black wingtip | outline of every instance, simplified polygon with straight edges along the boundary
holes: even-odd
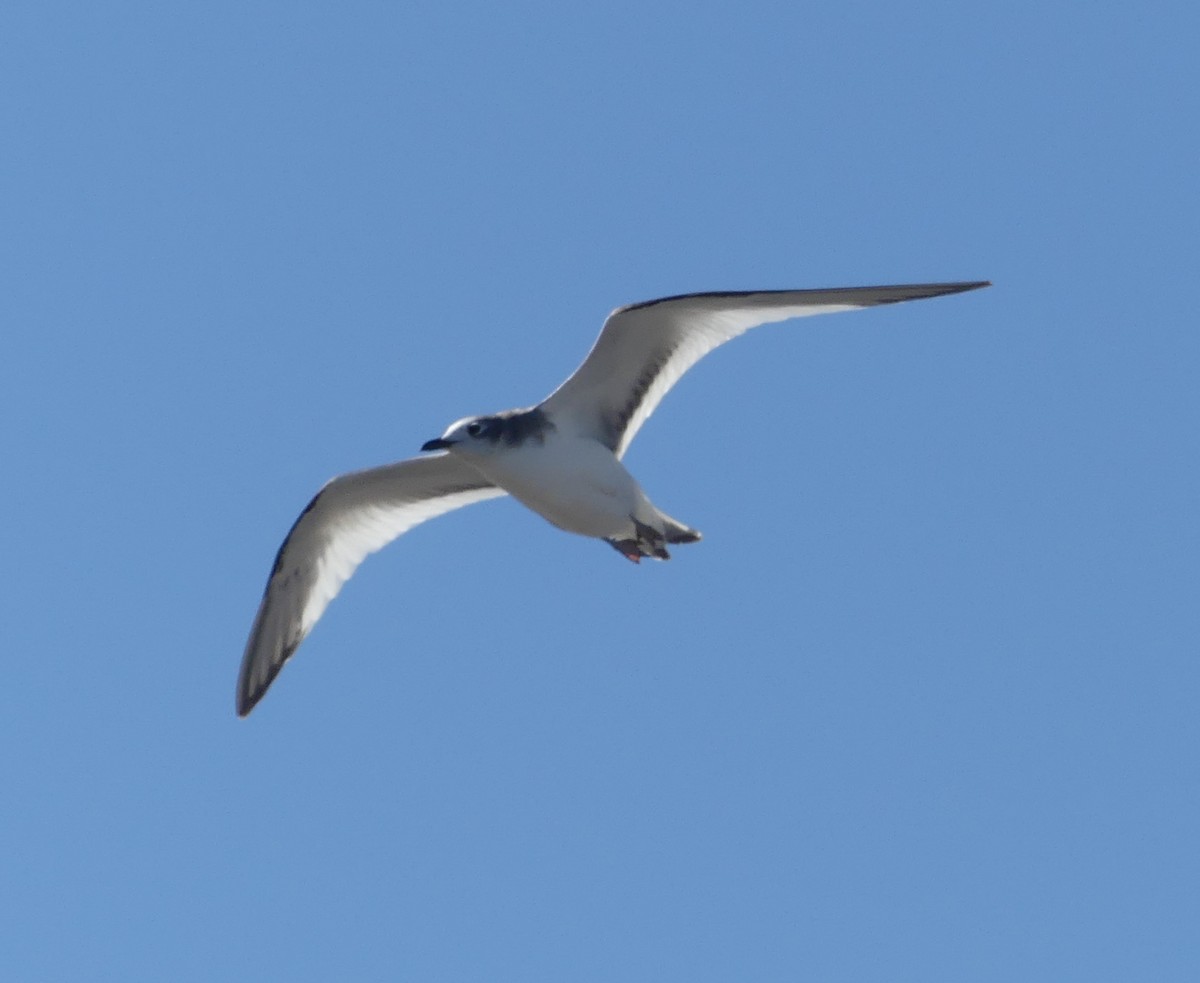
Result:
[[[286,655],[271,667],[267,676],[255,689],[244,688],[240,680],[237,693],[236,710],[239,718],[246,718],[262,699],[278,675],[287,659]]]
[[[786,293],[816,295],[857,295],[861,297],[887,290],[896,294],[883,299],[864,300],[860,306],[871,306],[938,297],[978,289],[992,285],[991,281],[960,281],[931,283],[878,285],[849,287],[776,290],[726,291],[714,291],[673,295],[622,306],[614,311],[613,315],[623,314],[667,303],[694,299],[750,297],[756,295],[768,295]]]
[[[240,687],[237,694],[236,703],[236,711],[238,718],[243,719],[247,717],[255,707],[265,693],[267,688],[263,687],[256,692],[243,691]]]
[[[956,294],[991,286],[991,281],[965,281],[955,282],[920,284],[890,287],[864,288],[864,290],[888,290],[895,291],[895,295],[880,301],[881,304],[898,303],[914,300],[928,299]]]
[[[237,694],[236,707],[237,716],[241,719],[246,718],[255,708],[263,698],[278,674],[277,670],[261,685],[256,690],[250,691],[239,690]]]
[[[286,663],[292,656],[298,647],[303,636],[284,646],[269,663],[265,677],[254,687],[249,686],[248,679],[254,660],[248,656],[244,657],[238,681],[236,696],[236,710],[238,718],[245,718],[260,702],[272,685]]]

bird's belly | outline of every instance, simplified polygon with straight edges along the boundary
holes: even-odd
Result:
[[[502,461],[489,462],[488,477],[523,504],[563,530],[591,537],[608,538],[625,534],[632,526],[630,516],[636,512],[643,495],[635,480],[605,447],[589,441],[593,446],[547,448],[539,445],[506,455]]]

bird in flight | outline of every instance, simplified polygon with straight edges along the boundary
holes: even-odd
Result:
[[[248,639],[237,683],[237,715],[248,715],[361,561],[420,523],[466,505],[509,494],[560,529],[604,541],[635,564],[645,557],[669,559],[667,546],[696,542],[701,533],[657,509],[621,462],[628,445],[671,387],[704,355],[753,327],[803,316],[837,312],[958,293],[990,285],[985,281],[826,289],[700,293],[668,297],[619,308],[610,315],[586,359],[566,381],[537,406],[462,419],[422,446],[423,456],[335,477],[305,507],[278,551]]]

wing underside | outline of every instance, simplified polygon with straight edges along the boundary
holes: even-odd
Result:
[[[540,405],[559,423],[567,421],[578,431],[595,437],[620,456],[664,396],[687,370],[712,350],[752,328],[797,317],[844,311],[956,293],[987,286],[986,281],[783,291],[705,293],[674,296],[620,308],[610,315],[593,347],[579,368]]]
[[[279,550],[246,645],[237,686],[237,713],[244,717],[262,697],[281,669],[363,559],[415,526],[457,508],[506,494],[456,458],[444,453],[344,475],[332,480],[315,496],[296,521]]]

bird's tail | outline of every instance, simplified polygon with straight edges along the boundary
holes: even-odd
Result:
[[[700,532],[684,525],[664,514],[659,512],[656,525],[661,525],[661,531],[655,526],[643,523],[633,516],[630,517],[634,525],[635,534],[632,538],[618,539],[611,538],[606,541],[627,558],[636,563],[643,557],[649,557],[665,561],[671,557],[664,544],[683,544],[696,542],[702,538]]]
[[[684,544],[698,542],[702,537],[701,533],[697,530],[684,525],[666,515],[662,515],[664,538],[667,543],[674,544]]]

